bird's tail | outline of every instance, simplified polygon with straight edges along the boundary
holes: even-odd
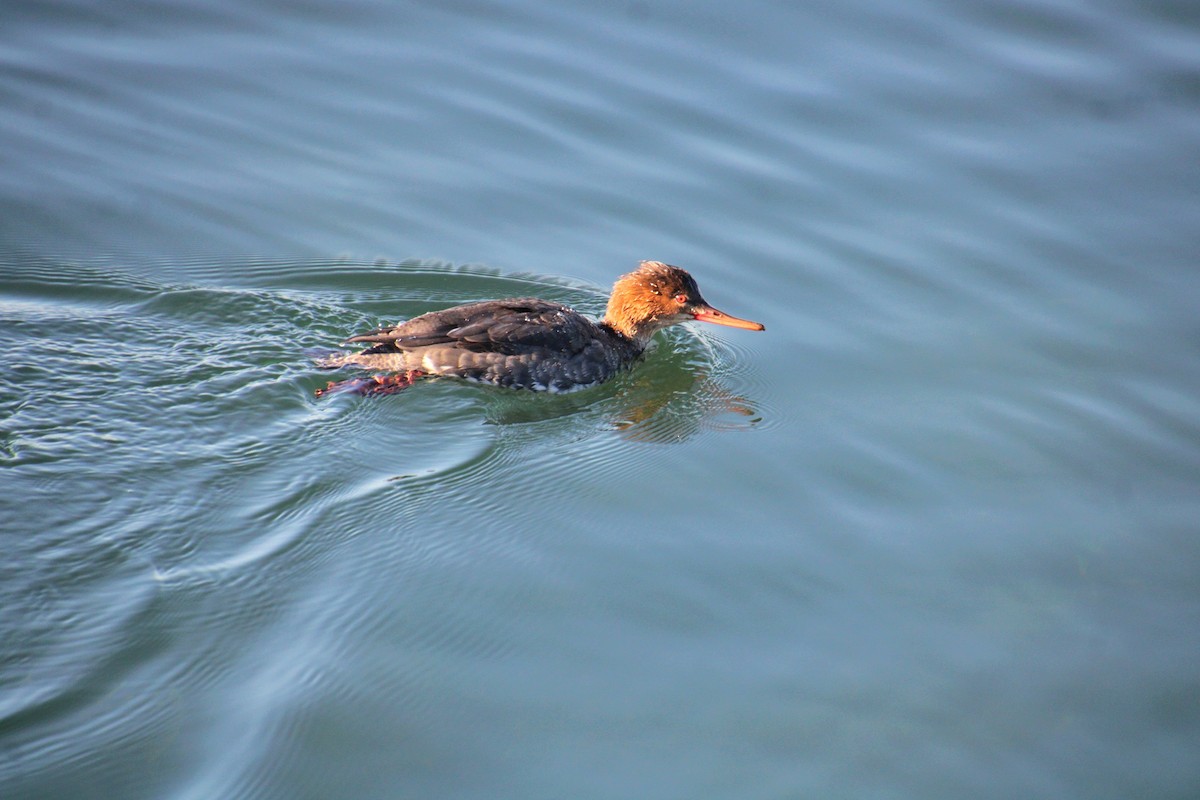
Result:
[[[323,369],[336,369],[354,365],[354,358],[357,354],[321,349],[309,349],[304,351],[317,367]]]

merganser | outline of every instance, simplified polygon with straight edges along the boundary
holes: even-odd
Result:
[[[397,325],[353,336],[342,344],[365,343],[372,345],[359,353],[328,355],[317,362],[323,368],[357,367],[390,373],[330,384],[317,395],[346,388],[366,395],[397,392],[423,377],[446,376],[507,387],[552,392],[571,392],[602,383],[639,358],[656,331],[691,319],[747,330],[764,331],[764,325],[720,312],[704,300],[693,277],[685,270],[656,261],[642,261],[638,269],[619,278],[614,285],[603,320],[596,322],[559,303],[531,298],[482,301],[424,314]]]

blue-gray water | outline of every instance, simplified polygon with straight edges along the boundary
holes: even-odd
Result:
[[[1196,798],[1200,786],[1200,6],[1190,2],[658,3],[106,2],[7,3],[0,15],[0,798]],[[687,266],[716,307],[766,323],[766,332],[677,329],[618,381],[568,398],[532,396],[442,381],[380,399],[312,396],[327,379],[304,356],[365,328],[466,300],[537,293],[596,313],[612,280],[644,257]]]

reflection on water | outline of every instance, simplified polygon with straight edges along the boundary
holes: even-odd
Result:
[[[720,379],[708,373],[724,371],[714,365],[705,366],[689,359],[676,370],[658,369],[653,376],[624,388],[617,399],[623,412],[614,424],[625,438],[633,441],[667,443],[681,442],[703,430],[749,428],[761,422],[762,418],[747,398],[736,394]],[[677,358],[670,357],[663,360],[673,363]]]
[[[718,349],[706,344],[699,334],[685,331],[668,333],[661,346],[653,347],[629,370],[601,387],[569,395],[528,397],[525,393],[501,390],[487,390],[486,417],[493,424],[526,424],[571,415],[595,418],[595,425],[619,430],[624,439],[643,442],[679,443],[704,430],[748,428],[762,421],[747,398],[737,395],[722,380],[707,373],[720,374],[746,366],[726,361],[715,363],[710,359],[721,356]]]

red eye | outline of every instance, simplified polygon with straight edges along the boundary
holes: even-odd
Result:
[[[686,303],[688,301],[688,297],[685,293],[682,293],[675,295],[674,300],[681,305]]]

